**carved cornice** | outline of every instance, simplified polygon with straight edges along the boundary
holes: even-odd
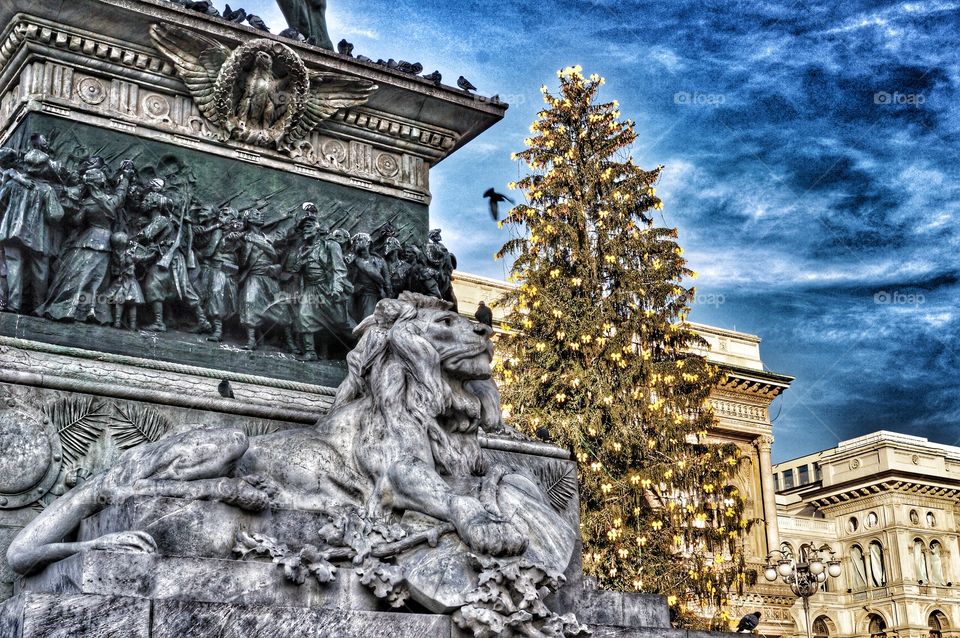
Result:
[[[38,19],[22,16],[22,19],[9,26],[0,46],[0,68],[5,67],[19,50],[23,42],[29,41],[47,45],[52,48],[64,50],[128,67],[148,71],[173,78],[176,78],[172,65],[156,52],[126,43],[120,43],[109,38],[75,30]]]
[[[153,49],[146,49],[127,43],[120,43],[104,36],[70,29],[61,25],[54,25],[40,19],[26,16],[7,29],[8,33],[0,44],[0,68],[4,67],[13,57],[25,41],[30,41],[130,68],[157,74],[179,84],[179,80],[173,67],[163,56]],[[339,112],[330,119],[352,128],[373,132],[382,137],[410,142],[422,148],[423,156],[432,159],[438,159],[459,143],[459,137],[456,133],[437,127],[433,127],[375,109],[360,107]],[[179,91],[180,95],[187,96],[187,91]],[[437,149],[436,154],[428,149]]]
[[[831,489],[831,493],[813,496],[803,496],[804,500],[819,508],[839,514],[843,514],[859,510],[872,504],[879,504],[878,496],[900,494],[924,498],[935,499],[943,506],[955,503],[960,496],[960,486],[932,485],[928,480],[896,480],[880,481],[866,485],[852,486],[848,489]]]
[[[0,115],[8,124],[26,109],[40,110],[54,115],[126,132],[161,139],[173,134],[175,143],[225,156],[362,188],[422,203],[429,203],[429,166],[449,153],[460,142],[458,134],[369,107],[360,107],[336,113],[321,130],[310,135],[305,144],[290,154],[235,141],[222,143],[185,92],[171,65],[154,51],[79,30],[50,24],[28,16],[22,16],[4,32],[0,46],[1,85],[6,92],[0,98]]]
[[[764,401],[768,404],[781,393],[788,388],[794,378],[788,376],[764,371],[745,369],[728,365],[719,364],[720,369],[726,373],[726,377],[720,384],[719,388],[739,395],[751,396]]]

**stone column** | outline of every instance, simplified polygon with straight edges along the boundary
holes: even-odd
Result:
[[[773,439],[772,435],[763,435],[753,442],[758,451],[761,482],[762,509],[765,526],[767,553],[779,548],[780,544],[775,495],[775,489],[771,453]]]

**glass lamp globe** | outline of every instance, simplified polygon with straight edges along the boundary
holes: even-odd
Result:
[[[782,560],[778,562],[777,571],[781,576],[786,576],[790,575],[793,570],[790,560]]]
[[[776,580],[778,576],[778,572],[776,568],[772,566],[767,566],[764,572],[764,576],[766,580],[772,582]]]
[[[841,572],[841,565],[839,561],[830,561],[828,568],[828,573],[830,576],[835,578],[840,576]]]
[[[827,574],[821,571],[820,573],[816,575],[816,579],[818,583],[822,583],[826,580],[827,576]]]
[[[820,560],[815,560],[810,562],[808,567],[810,572],[815,575],[821,575],[825,570],[825,566]]]

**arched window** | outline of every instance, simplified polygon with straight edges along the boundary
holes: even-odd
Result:
[[[930,581],[928,574],[926,559],[926,549],[922,540],[916,537],[913,544],[913,558],[916,577],[918,581],[927,585]]]
[[[886,626],[885,622],[882,617],[876,614],[870,614],[868,618],[869,620],[868,626],[869,632],[871,638],[886,638],[887,635],[885,630]]]
[[[864,553],[862,549],[859,545],[853,545],[850,550],[851,576],[851,584],[853,589],[859,590],[867,588],[867,573]]]
[[[947,628],[946,616],[938,610],[935,610],[928,616],[929,638],[942,638],[943,630]]]
[[[946,581],[944,570],[944,563],[943,548],[939,541],[934,540],[930,542],[929,553],[929,575],[931,583],[937,585],[945,585]]]
[[[829,621],[826,616],[820,616],[814,620],[812,629],[814,638],[830,638]]]
[[[883,548],[879,541],[872,541],[869,546],[869,555],[871,582],[872,587],[881,587],[885,585],[885,573],[883,553]]]

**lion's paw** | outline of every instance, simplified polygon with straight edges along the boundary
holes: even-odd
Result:
[[[271,495],[265,490],[255,486],[242,478],[222,479],[217,486],[218,500],[245,510],[262,511],[271,505]]]
[[[529,541],[527,528],[496,516],[486,511],[476,501],[476,507],[472,504],[457,508],[453,522],[461,539],[476,552],[493,556],[510,556],[522,554],[527,548]]]

